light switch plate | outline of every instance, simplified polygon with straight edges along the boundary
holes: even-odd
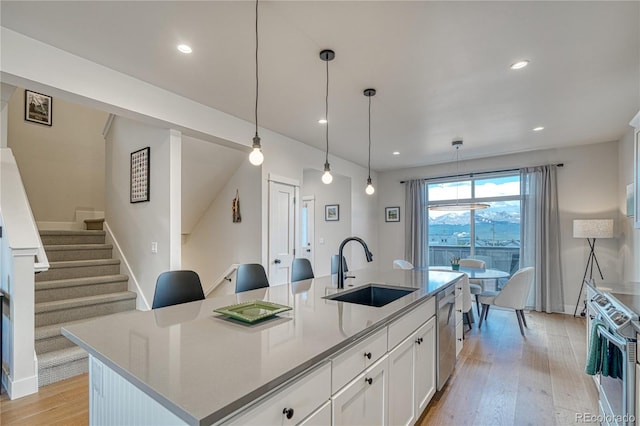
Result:
[[[151,252],[153,253],[157,253],[158,251],[158,243],[156,242],[152,242],[151,245]]]

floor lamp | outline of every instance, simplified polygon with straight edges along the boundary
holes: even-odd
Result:
[[[594,264],[602,280],[604,279],[595,252],[596,239],[601,238],[613,238],[613,219],[591,219],[587,220],[573,220],[573,238],[586,238],[590,248],[581,286],[574,312],[574,318],[576,315],[581,296],[588,273],[589,275],[589,281],[593,279]],[[581,311],[581,316],[585,316],[586,312],[586,299],[585,302],[585,308]]]

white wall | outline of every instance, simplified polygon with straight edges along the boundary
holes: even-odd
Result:
[[[619,143],[618,158],[619,170],[619,215],[620,219],[619,256],[622,266],[622,279],[623,283],[635,282],[636,284],[640,284],[640,229],[634,228],[633,217],[626,217],[626,188],[627,184],[633,183],[633,178],[634,170],[633,166],[634,150],[634,130],[631,126]]]
[[[8,143],[16,158],[36,222],[74,222],[76,210],[104,211],[104,142],[102,131],[109,114],[57,98],[53,99],[52,108],[53,125],[47,126],[30,122],[24,120],[24,89],[18,89],[11,98],[9,104]]]
[[[262,259],[261,247],[262,229],[261,169],[250,164],[247,156],[202,216],[189,235],[185,236],[182,248],[182,268],[196,271],[199,275],[205,291],[212,287],[232,264],[247,263],[260,263]],[[238,189],[240,198],[241,223],[233,223],[231,205]]]
[[[331,256],[338,253],[339,245],[345,237],[351,236],[352,226],[351,179],[333,173],[333,181],[329,186],[321,182],[322,171],[311,169],[306,169],[303,174],[303,181],[300,192],[301,197],[308,196],[313,196],[315,200],[315,209],[314,213],[315,221],[314,234],[315,238],[314,275],[319,276],[331,274]],[[345,248],[344,254],[348,265],[352,270],[352,256],[364,258],[364,251],[350,243]],[[325,221],[325,207],[329,204],[339,204],[339,221]]]
[[[152,303],[156,279],[161,272],[180,267],[179,256],[180,238],[179,205],[179,194],[180,182],[179,165],[176,177],[175,159],[171,157],[172,146],[176,143],[176,135],[170,130],[151,127],[132,120],[116,117],[113,122],[106,139],[106,167],[105,184],[106,207],[105,216],[106,222],[116,239],[123,256],[130,268],[131,275],[129,283],[133,290],[138,290],[148,305]],[[150,202],[130,203],[130,153],[150,146]],[[154,254],[151,250],[151,242],[158,242],[158,252]],[[171,240],[177,241],[178,251],[172,253]],[[178,208],[171,214],[171,201],[177,204]],[[140,303],[140,299],[137,307],[144,308]],[[176,213],[178,221],[176,225]]]
[[[572,238],[572,223],[573,219],[606,218],[615,219],[617,230],[619,226],[618,142],[608,142],[577,147],[539,151],[460,162],[458,171],[455,164],[447,164],[380,173],[379,206],[401,206],[401,224],[385,223],[382,217],[378,220],[380,231],[379,240],[385,242],[381,247],[382,265],[390,264],[394,258],[404,258],[404,186],[399,181],[415,178],[434,177],[459,173],[497,170],[563,162],[565,167],[558,169],[558,185],[560,216],[562,260],[565,310],[573,312],[583,275],[588,253],[587,240]],[[618,258],[618,239],[605,240],[600,238],[597,243],[597,254],[606,285],[614,285],[621,281],[621,264]]]

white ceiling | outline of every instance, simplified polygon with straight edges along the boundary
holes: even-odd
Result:
[[[371,86],[379,91],[372,101],[372,169],[385,170],[450,161],[455,157],[449,142],[459,136],[466,142],[459,156],[465,159],[547,148],[618,140],[628,129],[628,122],[640,108],[640,2],[522,1],[502,2],[344,1],[260,1],[260,125],[324,150],[324,126],[316,122],[324,113],[325,65],[318,56],[321,49],[332,48],[337,58],[329,64],[330,88],[329,100],[330,153],[367,166],[367,100],[361,92]],[[250,1],[32,2],[1,1],[1,25],[246,120],[253,122],[254,90],[254,3]],[[508,65],[524,57],[532,63],[520,71],[510,70]],[[186,57],[174,48],[183,41],[192,45],[194,52]],[[546,127],[541,133],[530,130],[538,125]],[[319,169],[325,158],[319,154]]]

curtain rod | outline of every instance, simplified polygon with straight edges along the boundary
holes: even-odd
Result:
[[[511,172],[515,171],[519,171],[523,168],[513,168],[511,169],[507,169],[491,171],[475,172],[461,174],[442,176],[438,177],[424,178],[422,179],[426,181],[445,179],[461,177],[473,177],[477,175],[493,174],[498,173]],[[551,164],[549,165],[554,165],[557,167],[563,167],[564,165],[563,163]],[[402,180],[404,181],[400,181],[401,185],[409,181],[406,180]],[[536,167],[536,166],[528,166],[531,167]],[[538,168],[542,166],[537,166]]]

